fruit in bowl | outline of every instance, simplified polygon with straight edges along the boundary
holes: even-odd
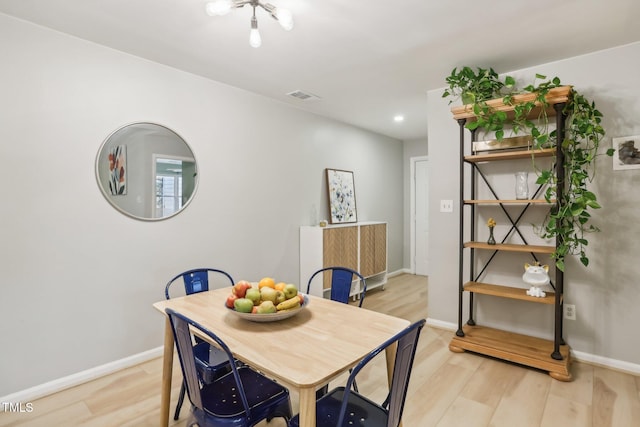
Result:
[[[263,301],[269,301],[274,302],[276,301],[277,293],[278,291],[270,287],[264,287],[260,289],[260,294],[262,302]]]
[[[298,289],[296,285],[292,284],[286,284],[283,290],[286,299],[288,299],[292,298],[297,295],[298,295]]]
[[[230,309],[237,313],[242,317],[249,320],[262,321],[280,320],[292,316],[308,301],[304,295],[298,292],[298,287],[294,284],[287,284],[283,282],[275,283],[274,279],[266,277],[259,282],[252,283],[245,281],[240,281],[233,286],[225,304]],[[243,297],[238,296],[244,293]],[[249,287],[245,286],[249,283]]]
[[[277,310],[275,304],[271,301],[263,301],[257,308],[256,314],[272,314],[277,312]]]
[[[234,285],[232,289],[232,293],[236,295],[239,298],[244,298],[248,289],[252,288],[252,284],[247,281],[243,280],[241,280]]]
[[[239,312],[244,313],[251,313],[251,312],[253,308],[253,303],[254,302],[249,299],[245,298],[239,298],[234,301],[234,309]]]
[[[260,304],[261,299],[261,295],[260,291],[256,288],[251,288],[246,291],[245,298],[252,300],[253,304],[256,306]]]

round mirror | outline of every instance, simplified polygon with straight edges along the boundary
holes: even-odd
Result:
[[[106,199],[118,210],[134,218],[145,220],[161,220],[172,216],[184,209],[194,195],[197,183],[197,168],[193,152],[184,140],[169,128],[153,123],[134,123],[122,127],[108,136],[101,146],[96,161],[96,173],[99,186]]]

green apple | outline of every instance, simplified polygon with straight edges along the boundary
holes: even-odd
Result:
[[[234,307],[236,311],[244,313],[251,313],[251,312],[253,308],[253,301],[247,298],[239,298],[234,301]]]
[[[274,302],[276,305],[280,303],[285,301],[287,299],[283,291],[276,290],[276,297]]]
[[[277,310],[276,307],[272,301],[263,301],[257,308],[257,313],[260,314],[267,314],[276,313]]]
[[[298,293],[298,289],[296,285],[294,284],[288,284],[284,287],[283,291],[286,299],[289,299],[295,297]]]
[[[267,301],[276,302],[277,292],[275,289],[268,287],[262,287],[264,288],[260,289],[260,293],[262,301]]]
[[[244,297],[251,300],[253,304],[257,306],[259,303],[261,299],[261,295],[260,291],[256,288],[248,288]]]

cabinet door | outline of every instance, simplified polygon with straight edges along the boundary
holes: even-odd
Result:
[[[386,263],[387,259],[386,248],[386,224],[375,224],[371,225],[363,225],[360,229],[360,273],[365,277],[369,277],[384,272],[387,268]]]
[[[323,267],[340,266],[347,267],[358,271],[358,239],[357,226],[328,228],[323,231]],[[324,290],[330,288],[330,274],[325,274],[323,285]]]

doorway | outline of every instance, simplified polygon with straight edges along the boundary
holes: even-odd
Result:
[[[411,225],[411,250],[412,269],[415,275],[428,275],[429,265],[428,242],[429,236],[428,213],[428,156],[411,157],[411,217],[410,221]]]

